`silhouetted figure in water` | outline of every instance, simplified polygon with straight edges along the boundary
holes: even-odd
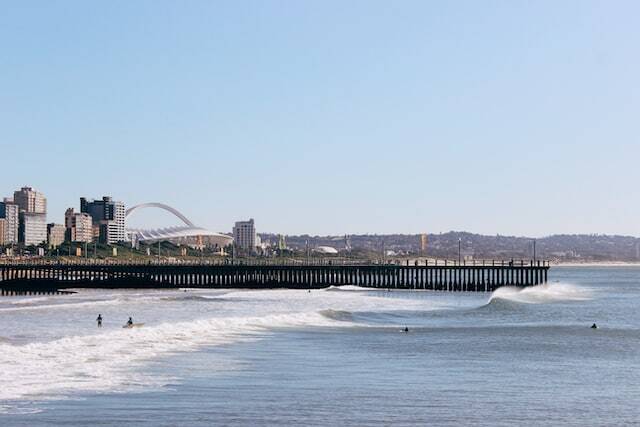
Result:
[[[404,331],[406,333],[410,332],[409,331],[408,327],[405,326]]]
[[[98,327],[102,327],[102,319],[103,321],[101,314],[99,314],[96,320],[97,321],[97,325]]]
[[[126,325],[128,326],[132,326],[133,324],[133,322],[132,317],[129,317],[129,318]]]
[[[593,326],[592,324],[591,329],[596,329],[599,327],[595,324],[597,323],[593,323]]]

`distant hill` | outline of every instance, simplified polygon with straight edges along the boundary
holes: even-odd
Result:
[[[629,262],[640,261],[640,239],[630,236],[588,235],[554,235],[536,239],[536,252],[538,258],[561,262]],[[445,233],[427,235],[427,246],[425,256],[454,259],[458,257],[458,240],[461,239],[462,255],[476,259],[530,259],[533,255],[533,238],[500,235],[492,236],[453,231]],[[421,235],[390,234],[392,235],[350,235],[348,239],[352,250],[371,255],[381,254],[384,245],[385,250],[394,252],[400,255],[421,255]],[[307,241],[311,248],[318,246],[331,246],[344,251],[347,241],[344,236],[317,236],[299,235],[297,236],[286,236],[286,244],[293,249],[304,250]],[[265,233],[260,235],[263,240],[277,244],[277,235]]]

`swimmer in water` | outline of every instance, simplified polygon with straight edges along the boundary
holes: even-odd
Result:
[[[595,324],[597,323],[593,323],[591,327],[591,329],[596,329],[599,327]]]

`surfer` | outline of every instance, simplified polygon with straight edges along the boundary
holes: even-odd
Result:
[[[101,314],[99,314],[96,320],[97,321],[97,325],[98,327],[102,327],[102,319],[103,321]]]
[[[131,318],[130,316],[126,324],[129,327],[131,327],[133,324],[132,316]]]
[[[595,324],[597,323],[593,323],[591,327],[591,329],[596,329],[599,327]]]
[[[409,331],[408,327],[406,326],[405,325],[404,332],[406,333],[410,332]]]

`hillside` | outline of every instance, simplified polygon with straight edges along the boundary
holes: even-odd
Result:
[[[491,236],[461,232],[449,232],[438,234],[428,234],[426,251],[422,253],[420,249],[421,236],[396,234],[386,235],[350,235],[349,239],[352,250],[373,255],[382,253],[382,249],[401,255],[424,255],[432,257],[455,259],[458,255],[458,240],[460,239],[462,255],[476,259],[528,259],[533,257],[533,239],[527,237],[505,236]],[[537,258],[563,262],[629,262],[640,261],[640,239],[629,236],[585,235],[553,235],[535,240]],[[286,236],[286,244],[293,249],[304,250],[307,240],[310,248],[318,246],[331,246],[343,251],[346,246],[345,236],[318,236],[300,235],[298,236]],[[273,234],[261,234],[262,240],[276,244],[277,236]]]

